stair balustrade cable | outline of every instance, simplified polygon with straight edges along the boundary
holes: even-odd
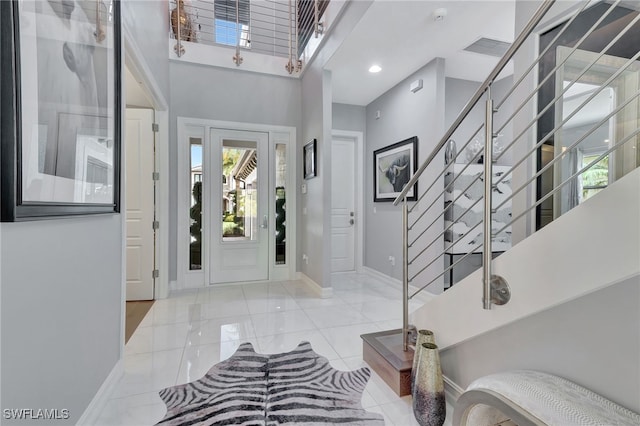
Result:
[[[511,229],[521,220],[533,220],[531,215],[551,199],[557,204],[569,186],[573,198],[554,209],[554,217],[580,203],[584,195],[576,193],[588,172],[605,164],[611,174],[613,160],[617,178],[640,161],[640,157],[629,146],[640,150],[640,118],[637,113],[640,103],[640,84],[625,83],[624,90],[605,111],[600,111],[595,119],[584,124],[561,146],[554,146],[552,159],[542,162],[540,153],[564,140],[561,132],[575,127],[580,113],[591,107],[621,81],[634,73],[640,76],[640,51],[626,53],[619,61],[608,59],[623,40],[639,31],[640,13],[631,9],[621,14],[626,5],[622,0],[612,1],[601,7],[598,2],[585,1],[562,12],[562,20],[539,52],[507,87],[501,82],[500,91],[493,87],[505,66],[531,37],[546,30],[537,28],[555,4],[555,0],[546,0],[541,4],[504,55],[440,139],[394,201],[394,205],[403,204],[403,293],[407,297],[403,304],[403,348],[409,344],[408,301],[449,274],[449,286],[454,282],[453,270],[467,263],[472,255],[482,254],[483,309],[491,309],[493,304],[507,303],[497,295],[509,290],[503,278],[492,274],[492,258],[511,246]],[[444,167],[434,164],[450,139],[465,141]],[[595,151],[587,145],[607,127],[615,140]],[[594,50],[592,34],[616,22],[614,33]],[[414,203],[408,201],[407,194],[428,170],[429,181]],[[569,43],[554,60],[540,76],[534,74],[555,48]],[[553,188],[535,192],[536,200],[530,199],[533,190],[553,170]],[[552,111],[556,111],[550,129],[536,136],[537,127]],[[539,105],[539,97],[555,80],[555,90]],[[622,166],[614,155],[636,155]],[[472,117],[480,114],[480,107],[484,109],[482,123],[471,123]],[[589,20],[581,19],[592,7],[599,12]],[[585,191],[606,186],[606,184],[585,184]],[[527,201],[515,211],[511,211],[516,199]],[[584,146],[591,150],[589,155],[576,154]],[[498,139],[506,132],[511,133],[503,145]],[[477,139],[484,139],[482,149],[477,149]],[[525,233],[530,234],[528,222],[524,222]],[[629,120],[635,120],[636,128],[630,128]],[[418,289],[409,294],[409,284]],[[619,123],[624,115],[624,130]],[[448,258],[450,264],[439,266]],[[525,83],[534,89],[524,90]]]

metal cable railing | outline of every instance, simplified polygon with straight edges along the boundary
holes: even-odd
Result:
[[[173,0],[169,2],[171,26],[171,38],[176,40],[175,53],[180,57],[185,51],[184,41],[219,46],[227,46],[236,50],[232,59],[238,67],[243,63],[242,52],[250,51],[286,59],[285,68],[291,74],[295,71],[300,71],[302,67],[302,53],[312,36],[318,37],[323,32],[322,16],[328,5],[329,0],[263,0],[259,1],[241,0],[193,0],[189,2],[182,0]]]
[[[496,78],[530,37],[537,37],[536,28],[549,12],[556,1],[546,0],[541,5],[486,80],[480,86],[393,203],[403,205],[403,320],[404,350],[408,349],[409,332],[408,301],[433,284],[447,280],[453,285],[453,268],[469,268],[468,261],[475,255],[482,255],[483,307],[490,310],[492,304],[508,303],[510,291],[505,279],[491,273],[492,258],[512,247],[513,226],[528,229],[541,206],[553,201],[555,217],[583,201],[589,188],[604,188],[603,175],[611,182],[640,164],[640,51],[634,38],[640,33],[640,12],[623,7],[625,3],[618,0],[612,2],[584,1],[564,14],[564,22],[549,31],[549,41],[540,44],[539,55],[524,67],[524,71],[510,85]],[[408,203],[407,194],[419,180],[428,183],[412,204]],[[445,152],[456,139],[465,141],[455,153]],[[538,130],[540,122],[551,118],[553,122],[542,131]],[[553,158],[542,161],[542,151],[553,153]],[[449,161],[444,165],[434,160],[442,155]],[[541,66],[543,59],[553,57],[551,65]],[[499,140],[507,131],[511,133],[503,144]],[[601,179],[595,184],[583,184],[590,179]],[[409,295],[409,284],[419,289]],[[552,178],[551,189],[542,187]],[[608,107],[599,104],[610,98]],[[625,54],[620,54],[623,43]],[[536,227],[545,226],[536,221]]]

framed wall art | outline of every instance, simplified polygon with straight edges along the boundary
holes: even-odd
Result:
[[[1,73],[2,131],[1,175],[2,221],[31,220],[41,218],[118,212],[120,191],[121,99],[121,60],[120,3],[116,0],[24,0],[19,2],[0,2],[2,68]]]
[[[374,202],[389,201],[394,201],[417,170],[418,148],[418,138],[415,136],[377,150],[373,152],[374,188]],[[417,198],[417,183],[407,192],[407,199],[414,202]]]
[[[303,149],[303,155],[304,179],[310,179],[316,176],[316,167],[317,163],[316,154],[316,139],[314,139],[306,144]]]

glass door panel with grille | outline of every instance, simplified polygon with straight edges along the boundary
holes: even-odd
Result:
[[[268,134],[257,132],[245,132],[216,129],[211,129],[211,152],[212,176],[220,176],[220,179],[212,179],[212,209],[213,215],[211,219],[211,260],[210,283],[216,283],[267,280],[269,268],[268,259],[269,248],[268,217],[269,193],[267,186],[268,182]]]

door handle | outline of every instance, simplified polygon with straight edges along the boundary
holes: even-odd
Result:
[[[350,219],[349,223],[351,224],[349,225],[354,225],[355,222],[354,219]]]
[[[264,229],[268,228],[268,216],[266,215],[263,216],[263,221],[260,227]]]

